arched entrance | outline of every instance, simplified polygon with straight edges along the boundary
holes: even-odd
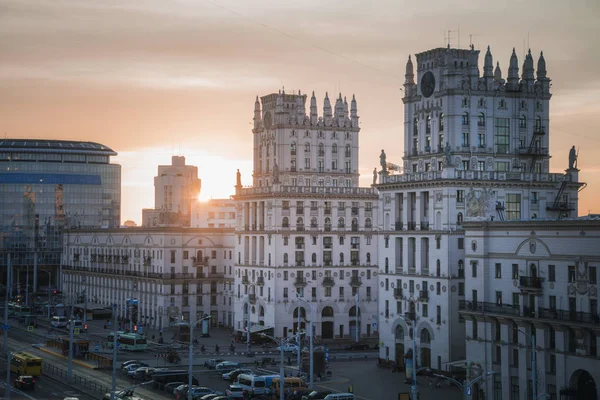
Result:
[[[334,312],[332,307],[328,306],[324,307],[321,313],[321,335],[322,339],[333,339],[334,335]]]
[[[404,341],[405,335],[403,327],[400,325],[398,325],[395,330],[395,359],[397,367],[404,367],[404,351],[405,353],[404,345]]]
[[[570,388],[565,391],[566,392],[561,391],[561,399],[570,400],[598,400],[596,384],[592,376],[589,372],[580,369],[575,371],[572,375],[570,381]]]
[[[420,337],[420,363],[419,367],[431,367],[431,351],[430,347],[431,339],[431,335],[429,331],[425,328],[421,330]]]
[[[360,323],[361,316],[360,307],[358,310],[358,332],[357,327],[356,306],[354,306],[350,309],[349,314],[349,326],[350,338],[354,339],[355,338],[357,337],[357,332],[360,336],[360,331],[361,321]]]

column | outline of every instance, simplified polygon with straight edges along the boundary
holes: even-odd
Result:
[[[565,352],[567,348],[566,346],[567,340],[567,332],[565,327],[558,325],[554,326],[555,332],[555,343],[556,351],[555,355],[556,363],[556,374],[555,372],[556,384],[557,390],[564,386],[568,386],[568,377],[566,373],[566,364],[565,359],[566,357]]]
[[[525,324],[519,323],[518,328],[522,333],[518,333],[518,339],[519,347],[518,352],[519,356],[518,363],[519,391],[519,399],[527,399],[527,386],[530,374],[529,369],[531,365],[529,356],[531,356],[530,349],[530,330],[528,329],[529,325]]]
[[[510,358],[509,353],[510,345],[502,345],[500,365],[501,373],[502,397],[505,399],[510,399]],[[503,343],[510,343],[510,325],[508,324],[513,321],[507,320],[501,320],[501,339]]]
[[[409,206],[408,197],[409,197],[408,192],[404,192],[402,198],[403,207],[402,208],[402,216],[403,230],[407,230],[408,216],[408,210]]]
[[[549,330],[540,324],[536,324],[535,328],[536,334],[536,360],[537,382],[537,390],[538,396],[546,392],[547,385],[546,384],[546,365],[545,354],[546,354],[543,350],[537,351],[538,347],[543,349],[545,348],[549,348]]]
[[[422,201],[421,192],[417,191],[416,193],[415,191],[415,215],[413,215],[413,220],[416,225],[416,230],[420,230],[421,229],[420,222],[421,224],[422,210],[422,206],[423,206],[421,202]]]

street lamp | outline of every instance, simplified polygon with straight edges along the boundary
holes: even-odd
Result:
[[[8,343],[9,342],[5,341],[5,346],[7,350],[7,363],[6,368],[7,370],[6,375],[5,398],[6,400],[10,400],[11,388],[12,390],[11,381],[11,372],[10,368],[12,355],[19,352],[19,351],[33,347],[39,347],[44,345],[42,344],[30,344],[26,346],[21,347],[11,353],[8,349]]]
[[[313,384],[314,380],[313,378],[314,374],[313,351],[313,323],[314,319],[312,302],[310,303],[300,298],[299,294],[297,294],[298,300],[298,304],[302,302],[308,305],[310,313],[309,330],[309,351],[310,355],[309,364],[309,388],[313,390]],[[301,350],[300,345],[298,349],[298,353],[300,356]],[[299,316],[300,314],[300,308],[298,307]],[[300,367],[300,361],[299,363],[299,369]]]
[[[192,399],[193,367],[193,330],[195,326],[203,321],[211,319],[212,316],[207,315],[194,322],[189,322],[189,351],[188,358],[189,356],[188,363],[189,363],[188,368],[188,384],[187,399],[190,400]]]
[[[471,381],[469,381],[470,369],[469,364],[467,364],[466,379],[461,383],[457,380],[453,378],[443,375],[435,374],[433,375],[439,378],[445,379],[453,383],[459,388],[460,388],[463,395],[463,400],[468,400],[468,396],[470,395],[470,388],[483,379],[496,373],[493,371],[489,371],[479,376]]]
[[[533,333],[530,337],[530,343],[532,351],[531,356],[532,383],[532,398],[536,400],[538,399],[537,388],[537,375],[536,366],[537,362],[536,358],[537,358],[535,347],[536,343],[535,335]],[[523,331],[517,328],[517,331],[527,337],[527,334]],[[538,396],[545,398],[548,396],[545,393]]]
[[[418,400],[417,387],[417,376],[416,353],[416,321],[408,318],[404,316],[400,315],[399,317],[403,319],[406,322],[410,322],[412,326],[412,364],[413,362],[412,371],[412,382],[411,386],[412,400]]]
[[[298,340],[299,337],[305,333],[304,330],[298,330],[297,334],[286,339],[284,338],[279,339],[261,332],[260,336],[264,338],[268,338],[275,342],[278,346],[280,350],[280,377],[279,394],[280,400],[285,400],[284,391],[285,381],[284,358],[284,345],[290,343],[292,339]]]

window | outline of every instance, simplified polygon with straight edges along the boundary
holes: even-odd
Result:
[[[428,115],[426,118],[426,133],[429,134],[431,133],[431,116]]]
[[[470,161],[468,160],[462,160],[461,163],[461,169],[465,171],[468,171],[470,168]]]
[[[296,153],[296,143],[294,142],[293,141],[290,145],[290,149],[291,155],[295,155]]]
[[[519,400],[519,378],[517,377],[512,377],[510,378],[511,388],[511,392],[510,400]]]
[[[555,272],[555,265],[548,265],[548,281],[550,282],[554,282],[556,281]]]
[[[337,144],[335,142],[332,146],[332,152],[333,154],[337,154],[338,150]]]
[[[575,282],[576,271],[575,266],[568,266],[568,282]]]
[[[459,282],[458,285],[458,295],[460,296],[464,296],[465,291],[465,287],[464,282]]]
[[[521,115],[521,117],[519,119],[519,128],[522,129],[526,129],[527,127],[527,120],[525,115]]]
[[[519,279],[519,275],[518,264],[512,264],[512,279],[517,280],[515,279]]]
[[[437,305],[439,306],[436,306],[436,322],[439,326],[441,323],[441,306]]]
[[[472,277],[475,278],[477,277],[477,263],[476,261],[472,261],[471,263],[472,269]]]
[[[477,339],[478,337],[478,325],[477,320],[473,320],[472,325],[472,337],[473,339]]]
[[[310,169],[310,158],[305,158],[305,169]]]
[[[556,296],[549,296],[549,306],[550,310],[556,310]]]
[[[176,256],[176,252],[175,250],[171,250],[170,253],[170,263],[175,263]]]
[[[183,251],[183,259],[187,260],[188,258],[189,260],[189,251],[185,250],[187,251]]]
[[[509,162],[496,162],[495,165],[495,170],[499,172],[508,172],[509,170]]]
[[[439,115],[438,130],[441,132],[445,131],[444,130],[444,115],[443,113]],[[443,142],[440,142],[440,144],[443,144]]]
[[[457,190],[456,193],[456,199],[457,203],[463,203],[464,201],[464,190]]]
[[[495,278],[497,279],[501,279],[501,265],[500,263],[496,263],[495,266]]]
[[[468,126],[469,124],[469,115],[466,111],[462,116],[462,125]]]
[[[510,194],[510,193],[506,195],[506,220],[517,220],[521,219],[521,194]]]
[[[531,192],[530,201],[531,199],[531,204],[538,204],[538,192]]]
[[[481,148],[485,148],[486,146],[486,137],[485,133],[478,133],[478,147]]]
[[[589,269],[589,283],[592,284],[596,284],[597,282],[597,268],[594,266],[590,266]],[[596,310],[592,310],[593,312]]]
[[[495,135],[495,149],[496,153],[500,153],[505,154],[509,152],[510,138],[509,118],[496,118]]]
[[[344,245],[344,236],[339,236],[339,243],[340,245]]]
[[[482,113],[480,113],[478,117],[478,120],[477,125],[480,127],[485,127],[485,115]],[[483,100],[482,98],[481,100]]]
[[[459,260],[458,263],[458,277],[460,278],[464,278],[464,262],[463,260]]]
[[[286,246],[289,244],[289,237],[283,237],[283,245]]]
[[[284,271],[283,276],[284,280],[287,281],[288,279],[288,271]]]
[[[463,132],[461,138],[462,136],[462,147],[469,147],[469,133],[467,132]]]
[[[458,238],[458,249],[464,249],[464,238]]]
[[[423,304],[422,307],[422,316],[426,318],[427,316],[428,318],[428,306],[427,304]]]
[[[518,293],[512,293],[512,303],[513,307],[518,308],[520,304],[520,294]]]
[[[459,212],[457,215],[457,225],[461,225],[463,221],[463,214]]]
[[[288,297],[288,289],[289,288],[285,287],[283,289],[283,295],[284,299],[287,299]]]
[[[326,287],[324,288],[325,290],[325,297],[331,297],[332,295],[332,288],[330,287]]]

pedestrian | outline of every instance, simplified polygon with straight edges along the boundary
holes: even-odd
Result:
[[[353,393],[353,386],[351,383],[348,388],[348,393]]]

